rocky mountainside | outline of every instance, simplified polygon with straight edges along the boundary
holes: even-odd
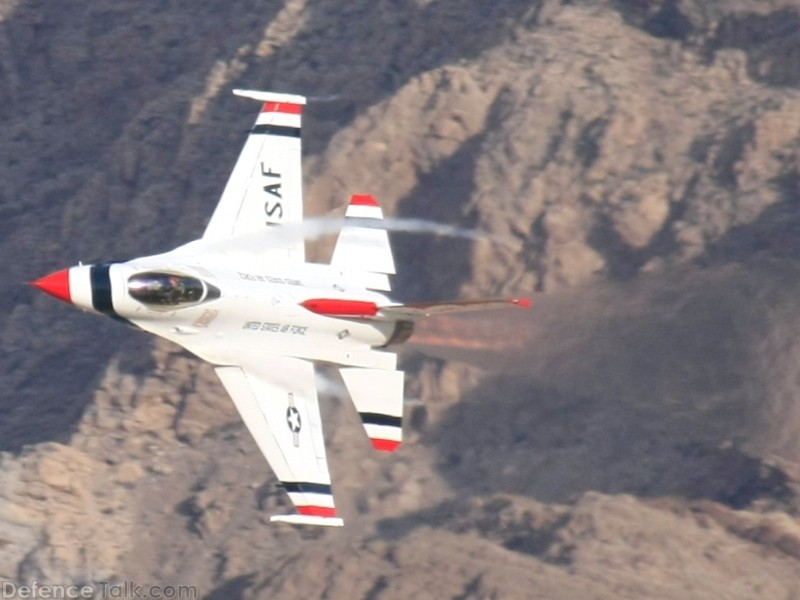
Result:
[[[316,0],[196,2],[0,0],[0,245],[3,257],[0,307],[0,578],[18,582],[88,583],[107,580],[196,585],[202,598],[681,598],[800,598],[800,278],[800,11],[795,0],[498,0],[492,3],[445,0]],[[269,524],[286,500],[209,367],[171,345],[76,312],[26,288],[24,282],[71,264],[160,252],[198,236],[209,217],[253,117],[253,105],[230,96],[233,86],[287,90],[312,96],[304,123],[307,214],[318,215],[340,208],[352,192],[373,192],[391,215],[437,221],[479,232],[480,239],[396,234],[397,290],[402,299],[532,293],[536,305],[532,311],[429,320],[420,326],[406,352],[408,444],[394,457],[372,453],[334,371],[320,373],[329,458],[346,528],[321,531]],[[330,239],[309,247],[314,259],[328,260]]]

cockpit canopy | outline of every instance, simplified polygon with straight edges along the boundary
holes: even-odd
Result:
[[[128,292],[131,297],[140,302],[155,307],[175,307],[194,304],[218,298],[220,297],[220,291],[215,287],[199,279],[189,276],[163,272],[144,272],[131,276],[128,280]]]

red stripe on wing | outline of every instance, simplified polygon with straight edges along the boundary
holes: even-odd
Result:
[[[264,103],[262,110],[262,112],[267,113],[275,112],[279,113],[296,114],[302,114],[303,109],[303,105],[284,102],[279,102],[269,101]]]
[[[336,510],[334,507],[327,507],[308,505],[306,506],[298,506],[297,509],[300,515],[326,517],[337,517]]]

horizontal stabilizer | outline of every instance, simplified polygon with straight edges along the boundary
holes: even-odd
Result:
[[[275,515],[269,518],[271,522],[283,522],[292,524],[305,525],[326,526],[339,527],[343,526],[343,519],[335,517],[326,517],[295,514],[288,515]]]
[[[384,306],[380,307],[379,316],[390,318],[419,318],[436,314],[477,311],[513,307],[529,308],[533,305],[531,300],[524,298],[510,298],[508,299],[495,299],[471,301],[459,301],[415,303]]]
[[[404,383],[404,375],[403,371],[357,368],[343,368],[339,370],[355,406],[362,420],[363,426],[375,449],[383,451],[393,452],[397,450],[402,442],[403,389]]]
[[[389,290],[390,286],[387,275],[395,273],[395,266],[387,231],[383,229],[348,223],[348,219],[359,220],[383,220],[383,212],[374,197],[367,195],[353,195],[347,209],[345,224],[341,231],[330,264],[343,272],[362,277],[364,285],[370,289]]]

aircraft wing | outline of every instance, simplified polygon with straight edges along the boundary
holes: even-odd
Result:
[[[235,94],[264,102],[262,108],[241,152],[203,236],[204,240],[213,241],[266,231],[269,227],[300,223],[303,218],[301,148],[301,118],[306,99],[302,96],[234,89]],[[303,234],[300,227],[288,228],[292,235],[281,235],[279,244],[270,244],[262,250],[254,248],[253,253],[271,263],[304,262],[305,258]]]
[[[287,357],[271,356],[253,366],[222,366],[215,369],[261,451],[297,509],[299,514],[272,516],[270,520],[301,524],[340,526],[344,523],[337,515],[332,493],[315,382],[313,364],[304,360]]]

